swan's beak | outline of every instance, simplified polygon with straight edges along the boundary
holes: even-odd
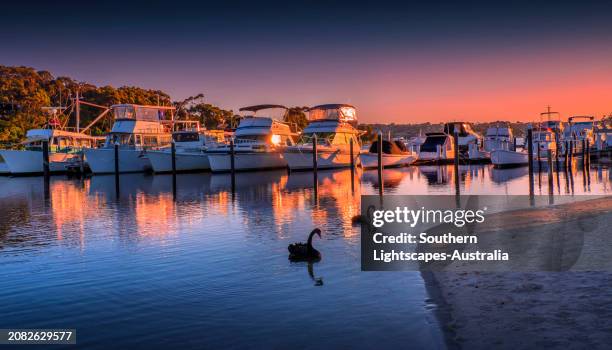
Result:
[[[320,239],[321,237],[321,232],[318,228],[316,231],[315,229],[315,233],[319,236]]]

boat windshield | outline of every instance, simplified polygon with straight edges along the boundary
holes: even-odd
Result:
[[[122,133],[112,133],[108,135],[106,140],[108,145],[120,144],[121,145],[134,145],[134,138],[132,134]]]
[[[255,112],[251,111],[242,111],[241,114],[242,117],[266,117],[271,119],[276,120],[282,121],[287,113],[287,109],[279,107],[274,108],[267,108],[259,110]]]
[[[242,135],[244,136],[237,137],[235,141],[236,141],[236,144],[245,143],[255,143],[259,142],[264,143],[269,139],[269,135]]]
[[[309,111],[309,121],[324,120],[336,120],[348,122],[352,122],[357,120],[356,116],[356,112],[355,108],[347,106],[336,108],[314,108]]]
[[[195,142],[199,141],[199,133],[195,132],[183,132],[181,133],[176,133],[172,135],[173,140],[176,142]]]
[[[311,144],[314,136],[316,134],[317,138],[317,145],[331,145],[334,141],[336,134],[335,132],[317,132],[317,133],[310,133],[302,134],[299,139],[298,144]]]
[[[420,151],[423,152],[437,152],[438,148],[438,146],[443,146],[446,140],[446,136],[439,136],[435,137],[428,137],[425,142],[421,145]]]
[[[164,119],[164,111],[160,109],[153,107],[144,106],[126,105],[118,105],[113,107],[113,111],[116,119],[132,119],[146,121],[159,121]]]

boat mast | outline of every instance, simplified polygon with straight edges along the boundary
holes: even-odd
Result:
[[[79,133],[80,131],[80,102],[79,91],[79,87],[77,87],[76,94],[76,101],[75,99],[76,106],[76,132]]]

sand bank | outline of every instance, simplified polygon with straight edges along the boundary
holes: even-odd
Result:
[[[428,272],[423,273],[432,297],[438,304],[441,324],[450,348],[483,349],[495,348],[510,349],[575,348],[609,348],[612,339],[612,272],[593,271],[563,272]],[[570,232],[585,232],[585,251],[600,250],[605,253],[612,250],[610,245],[603,247],[597,244],[603,237],[612,236],[612,197],[537,209],[529,209],[497,214],[498,218],[491,217],[487,230],[498,230],[537,233],[544,230],[548,232],[562,230]],[[576,260],[578,266],[588,266],[589,261]],[[513,215],[509,221],[507,215]]]

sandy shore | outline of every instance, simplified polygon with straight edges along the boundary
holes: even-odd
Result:
[[[515,272],[423,272],[430,293],[439,306],[438,314],[450,348],[481,349],[497,348],[508,349],[577,348],[601,349],[610,347],[612,341],[612,272],[605,271]],[[587,271],[591,262],[588,257],[608,254],[611,249],[612,197],[537,209],[530,209],[498,214],[498,218],[492,218],[487,230],[502,230],[506,233],[537,235],[542,232],[579,232],[583,237],[584,246],[580,256],[571,267]]]

